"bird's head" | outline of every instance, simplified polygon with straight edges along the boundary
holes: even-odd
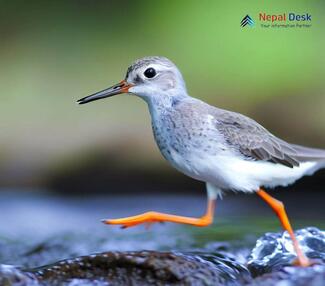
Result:
[[[130,93],[138,96],[149,102],[161,100],[167,101],[172,101],[173,98],[186,95],[185,83],[181,74],[177,67],[169,60],[163,57],[147,57],[136,60],[128,69],[124,80],[115,85],[94,94],[78,100],[78,104],[84,104],[96,100],[124,93]]]

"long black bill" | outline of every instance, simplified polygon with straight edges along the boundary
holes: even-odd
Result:
[[[127,93],[129,88],[133,85],[129,84],[124,80],[121,81],[121,82],[113,86],[98,92],[91,95],[78,100],[78,104],[82,104],[89,103],[89,102],[101,99],[123,93]]]

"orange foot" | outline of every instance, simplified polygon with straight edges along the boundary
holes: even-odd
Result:
[[[120,225],[124,228],[135,226],[144,223],[150,225],[157,222],[172,222],[176,223],[187,224],[199,227],[208,226],[213,222],[213,216],[215,205],[215,200],[209,200],[208,206],[206,214],[200,218],[195,218],[179,216],[156,212],[152,211],[148,212],[138,215],[124,218],[103,220],[102,222],[106,224],[113,225]]]
[[[295,259],[292,264],[295,266],[306,267],[312,266],[316,264],[318,264],[318,262],[307,258],[304,254],[303,256],[300,256]]]

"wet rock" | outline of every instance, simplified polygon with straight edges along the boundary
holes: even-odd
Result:
[[[286,232],[282,233],[268,233],[256,241],[256,245],[252,251],[248,261],[248,267],[254,277],[267,273],[273,272],[283,268],[285,266],[291,266],[296,256],[289,233]],[[313,227],[309,227],[307,228],[301,229],[295,232],[297,238],[306,256],[319,262],[325,262],[325,232]]]
[[[246,286],[320,286],[325,285],[325,265],[316,265],[304,268],[300,267],[287,266],[275,272],[265,274],[261,276],[255,278],[252,282],[245,285]]]
[[[245,280],[249,281],[250,275],[246,268],[233,260],[227,257],[219,255],[200,253],[195,253],[185,254],[169,252],[140,251],[142,252],[110,252],[66,260],[33,271],[36,277],[43,283],[47,283],[51,285],[62,285],[62,283],[71,283],[77,279],[83,281],[97,281],[97,283],[108,283],[108,285],[212,285],[242,285]]]
[[[3,286],[9,286],[13,285],[18,286],[34,286],[39,285],[37,280],[35,276],[33,274],[24,272],[13,266],[9,265],[0,265],[0,285]]]

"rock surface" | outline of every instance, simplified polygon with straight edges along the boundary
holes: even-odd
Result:
[[[325,285],[325,265],[316,265],[306,268],[295,267],[291,266],[286,266],[276,271],[271,273],[267,273],[257,277],[251,282],[245,285],[250,286],[310,286],[321,286]]]
[[[227,285],[238,286],[250,280],[250,275],[247,269],[232,259],[222,255],[203,253],[181,253],[146,251],[140,251],[138,252],[110,252],[91,255],[60,261],[54,264],[30,270],[23,271],[12,266],[8,266],[4,265],[0,266],[0,285],[34,286],[35,285],[115,285],[117,286],[128,285]]]
[[[198,285],[240,285],[239,280],[251,276],[246,268],[228,258],[211,254],[189,254],[165,252],[144,251],[142,252],[111,252],[92,255],[69,260],[62,261],[53,265],[45,267],[34,272],[41,282],[45,282],[54,285],[59,285],[63,282],[67,283],[73,279],[90,280],[95,280],[104,282],[110,285]]]
[[[21,286],[34,286],[39,285],[37,278],[33,274],[26,272],[22,271],[19,269],[13,266],[9,265],[0,265],[0,285],[3,286],[8,286],[12,285]]]

